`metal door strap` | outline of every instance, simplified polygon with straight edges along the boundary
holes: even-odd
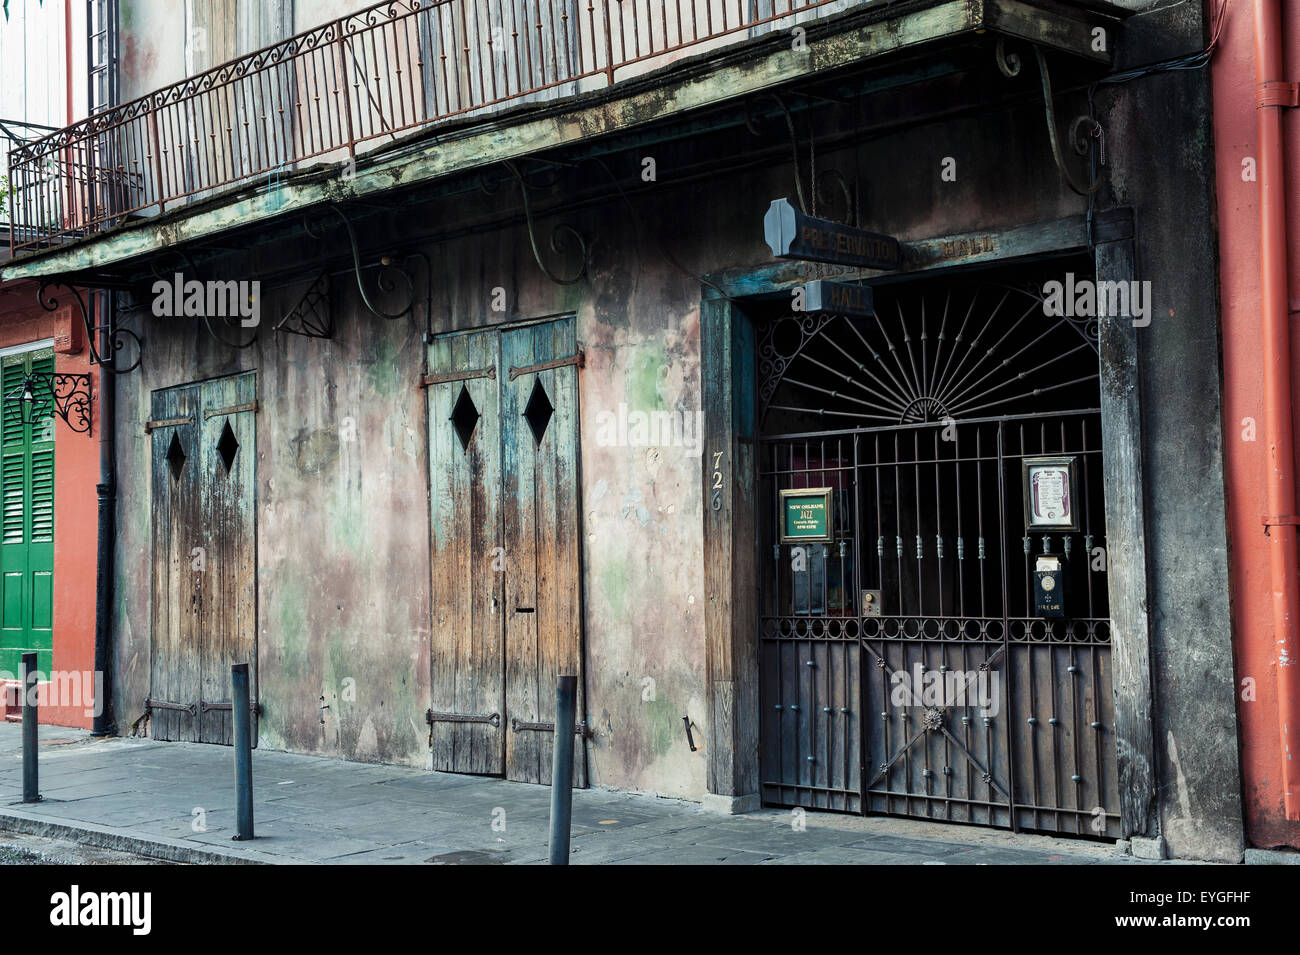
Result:
[[[519,376],[571,365],[579,367],[585,367],[585,353],[580,348],[576,354],[562,358],[550,360],[527,366],[519,367],[510,366],[508,373],[508,380],[513,381]]]

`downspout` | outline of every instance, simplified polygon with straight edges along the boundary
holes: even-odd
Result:
[[[1255,0],[1255,39],[1260,209],[1260,268],[1266,433],[1269,454],[1267,531],[1270,556],[1274,638],[1276,643],[1278,708],[1285,818],[1300,821],[1300,721],[1300,656],[1295,652],[1300,626],[1295,613],[1300,605],[1300,569],[1297,556],[1296,499],[1291,381],[1291,354],[1287,281],[1288,251],[1282,108],[1296,105],[1296,85],[1283,82],[1283,23],[1280,0]]]
[[[101,364],[98,373],[100,446],[100,477],[96,487],[98,503],[96,597],[94,647],[94,664],[97,677],[103,676],[92,724],[92,736],[114,735],[115,730],[111,707],[112,697],[112,617],[114,597],[115,488],[116,480],[115,451],[115,375]],[[110,291],[97,296],[97,304],[104,306],[105,314],[96,316],[100,329],[100,355],[112,355],[111,329],[116,325],[116,293]]]

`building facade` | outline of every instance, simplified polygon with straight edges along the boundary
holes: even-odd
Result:
[[[123,106],[15,154],[18,214],[39,207],[46,186],[26,172],[56,154],[102,169],[100,200],[18,253],[3,275],[112,291],[115,301],[117,524],[111,654],[115,724],[166,739],[230,743],[229,665],[254,664],[258,746],[542,782],[549,778],[556,675],[580,676],[578,783],[691,798],[732,813],[765,805],[902,815],[1134,843],[1137,851],[1237,862],[1244,846],[1242,811],[1225,511],[1209,77],[1180,67],[1209,42],[1199,4],[1004,2],[689,4],[644,15],[625,3],[551,4],[191,4],[122,4]]]

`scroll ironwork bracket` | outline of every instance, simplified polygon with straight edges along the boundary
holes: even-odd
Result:
[[[113,374],[126,374],[137,368],[142,358],[143,340],[133,331],[120,327],[110,318],[103,324],[97,324],[81,293],[74,287],[58,280],[46,280],[39,286],[37,294],[38,302],[43,310],[53,312],[60,307],[59,300],[50,290],[61,286],[71,295],[80,313],[85,330],[91,363]],[[126,366],[119,366],[118,353],[125,348],[128,339],[135,343],[136,359]],[[110,351],[107,356],[99,351],[99,334],[106,330]]]
[[[151,264],[151,271],[155,278],[163,282],[178,281],[188,275],[185,284],[188,288],[191,281],[207,286],[196,264],[186,251],[172,248],[172,252],[183,262],[185,271],[168,275],[159,267],[161,260],[156,257]],[[244,350],[254,345],[258,339],[258,331],[256,326],[247,341],[229,340],[217,330],[213,323],[214,316],[228,326],[232,324],[231,320],[234,316],[227,314],[211,315],[205,307],[200,316],[210,336],[220,344],[239,350]],[[237,327],[247,327],[240,320]],[[233,307],[228,304],[227,309]]]
[[[389,312],[377,306],[372,300],[363,278],[363,267],[356,233],[352,222],[339,206],[330,203],[323,206],[324,211],[340,219],[346,232],[351,255],[353,271],[359,295],[365,308],[377,317],[387,320],[400,319],[412,313],[415,300],[415,291],[413,279],[409,273],[393,264],[393,259],[385,255],[380,262],[382,268],[377,280],[379,291],[388,292],[395,287],[389,276],[389,272],[395,272],[402,277],[411,293],[410,301],[399,311]],[[314,238],[321,238],[321,233],[314,228],[312,220],[309,216],[304,222],[305,232]]]
[[[569,240],[576,244],[580,255],[580,264],[577,272],[568,278],[552,271],[543,260],[536,234],[536,229],[529,200],[529,187],[518,167],[511,159],[503,163],[511,175],[519,183],[531,248],[538,266],[548,279],[559,285],[569,285],[577,283],[586,275],[589,264],[589,249],[583,236],[573,227],[567,224],[559,224],[552,231],[549,245],[552,251],[558,254],[564,254]]]
[[[26,375],[19,389],[4,396],[4,404],[31,402],[29,412],[23,415],[25,424],[57,414],[73,432],[89,434],[92,420],[91,393],[91,376],[87,374],[31,372]]]
[[[1062,178],[1070,189],[1080,196],[1089,196],[1097,192],[1101,181],[1094,181],[1087,185],[1080,185],[1065,164],[1058,132],[1050,74],[1043,51],[1039,46],[1032,46],[1038,68],[1044,100],[1045,117],[1053,158]],[[1071,124],[1071,146],[1077,154],[1086,155],[1089,147],[1089,136],[1100,139],[1101,125],[1094,117],[1081,115],[1076,117]],[[994,58],[1001,73],[1008,78],[1017,76],[1021,71],[1021,58],[1016,52],[1006,52],[1004,38],[997,39]]]

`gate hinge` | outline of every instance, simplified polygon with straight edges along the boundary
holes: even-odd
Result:
[[[1272,81],[1258,84],[1257,89],[1257,108],[1261,108],[1277,106],[1294,108],[1300,106],[1300,83],[1283,81]]]
[[[535,731],[554,732],[555,728],[554,722],[527,722],[512,718],[511,723],[511,730],[515,732],[526,731]],[[590,729],[585,720],[575,723],[575,734],[585,739],[594,739],[594,731]]]

